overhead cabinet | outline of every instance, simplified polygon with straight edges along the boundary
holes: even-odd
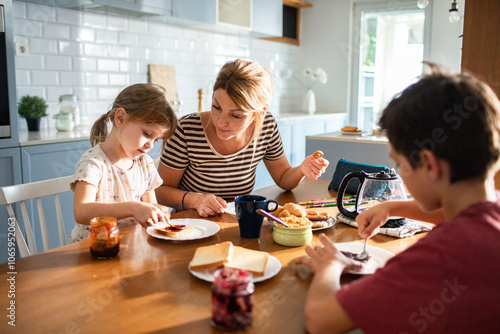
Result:
[[[227,33],[247,33],[253,36],[259,37],[272,36],[282,36],[283,12],[283,4],[282,0],[242,0],[238,1],[230,0],[172,0],[172,18],[184,20],[184,22],[196,27],[206,29]]]

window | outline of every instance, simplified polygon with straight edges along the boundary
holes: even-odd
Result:
[[[424,58],[425,45],[428,39],[426,35],[426,26],[429,19],[424,10],[417,8],[415,0],[407,3],[402,1],[396,9],[390,7],[394,2],[376,5],[361,3],[354,3],[353,38],[353,45],[359,48],[352,47],[350,111],[350,123],[355,125],[364,130],[371,130],[375,128],[381,112],[394,95],[400,92],[413,83],[417,81],[422,72],[422,62]]]

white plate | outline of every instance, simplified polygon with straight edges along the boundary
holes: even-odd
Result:
[[[254,283],[263,281],[273,277],[278,274],[282,267],[280,262],[275,256],[269,255],[268,261],[265,270],[264,275],[259,277],[253,277],[253,281]],[[214,280],[213,274],[216,270],[193,271],[188,267],[191,274],[198,278],[209,282],[213,282]]]
[[[356,274],[372,274],[379,268],[383,267],[388,260],[394,256],[394,254],[384,249],[378,247],[367,245],[366,249],[371,256],[371,257],[365,264],[365,268],[360,272],[350,272]],[[363,249],[363,244],[355,242],[356,243],[336,243],[335,246],[337,249],[354,253],[361,253]]]
[[[235,206],[235,202],[229,202],[231,203],[227,203],[227,207],[228,206],[225,210],[225,213],[232,214],[232,215],[236,215]]]
[[[361,135],[362,133],[361,131],[357,132],[346,132],[342,131],[340,132],[344,135],[354,135],[352,136],[357,135]]]
[[[176,225],[185,225],[193,228],[193,232],[187,235],[179,237],[170,237],[163,235],[155,233],[154,228],[157,227],[162,227],[168,225],[167,223],[163,222],[154,225],[147,228],[147,233],[152,236],[160,239],[171,240],[192,240],[205,238],[213,235],[217,233],[220,229],[219,225],[208,220],[185,218],[178,219],[171,219],[169,223]]]
[[[323,227],[313,228],[312,229],[313,232],[316,231],[322,230],[330,228],[334,226],[336,221],[335,220],[333,217],[329,217],[327,220],[329,223],[329,225]]]

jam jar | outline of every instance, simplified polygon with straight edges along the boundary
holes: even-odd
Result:
[[[94,258],[101,259],[107,259],[112,258],[118,254],[119,250],[119,231],[116,218],[110,217],[97,217],[92,219],[91,220],[91,226],[89,232],[90,248],[90,252]]]
[[[251,324],[252,320],[253,296],[254,288],[253,277],[251,273],[245,270],[230,268],[223,268],[218,270],[214,274],[214,281],[212,287],[212,323],[215,328],[225,331],[233,331],[243,329]]]

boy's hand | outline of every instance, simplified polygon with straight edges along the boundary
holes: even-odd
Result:
[[[388,202],[384,203],[378,204],[365,211],[361,213],[356,217],[356,221],[358,225],[358,234],[364,239],[369,238],[379,233],[380,226],[384,225],[390,217],[388,206]]]
[[[305,265],[314,273],[334,265],[337,264],[341,267],[343,272],[350,271],[359,271],[363,268],[363,264],[358,261],[353,260],[346,257],[335,247],[331,240],[323,233],[319,235],[319,239],[323,245],[314,247],[308,246],[305,248],[306,252],[309,256],[301,257],[295,260],[296,263]]]

